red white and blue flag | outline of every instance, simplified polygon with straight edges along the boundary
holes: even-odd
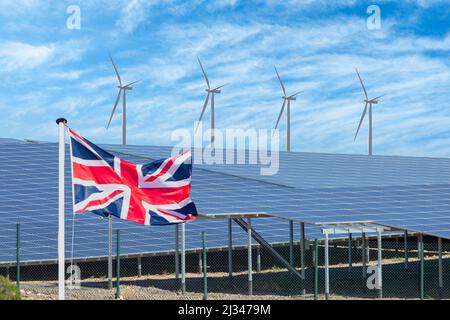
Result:
[[[141,224],[150,225],[165,225],[185,222],[195,219],[197,215],[196,207],[190,198],[192,163],[190,150],[180,155],[139,165],[121,159],[106,151],[79,135],[69,128],[68,130],[70,139],[74,209],[75,213],[91,212],[103,216],[113,215],[122,219],[134,221]]]

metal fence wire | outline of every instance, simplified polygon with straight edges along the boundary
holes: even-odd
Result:
[[[288,241],[267,244],[256,236],[257,229],[248,229],[251,221],[240,219],[243,221],[232,221],[233,235],[246,238],[248,243],[237,242],[232,238],[232,247],[216,247],[211,240],[214,236],[206,231],[188,235],[197,238],[200,244],[196,249],[188,248],[185,257],[185,291],[182,285],[182,259],[180,245],[172,251],[163,253],[121,254],[120,247],[132,235],[123,230],[115,229],[113,233],[113,256],[112,273],[109,277],[107,257],[84,259],[78,257],[71,262],[70,253],[67,259],[66,299],[275,299],[450,299],[450,248],[449,241],[417,234],[406,234],[402,231],[382,234],[381,251],[376,235],[349,234],[329,239],[327,260],[324,237],[313,239],[306,236],[305,241],[300,241],[299,232],[293,233],[287,227]],[[39,246],[33,246],[34,259],[21,259],[29,254],[29,244],[39,240],[32,230],[15,223],[1,225],[0,264],[0,274],[17,283],[24,299],[58,299],[57,281],[58,271],[56,262],[36,259],[39,255]],[[95,245],[108,247],[108,243],[96,243]],[[70,248],[70,238],[66,244]]]

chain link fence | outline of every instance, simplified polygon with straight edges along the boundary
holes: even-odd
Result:
[[[205,250],[201,247],[187,250],[185,258],[185,293],[182,287],[182,266],[181,248],[177,258],[175,251],[150,254],[117,254],[117,245],[134,235],[122,230],[118,242],[116,228],[113,234],[113,250],[112,277],[108,278],[108,257],[80,258],[73,259],[73,266],[67,259],[66,299],[290,299],[325,299],[325,249],[323,238],[317,241],[317,259],[313,259],[316,251],[314,241],[307,237],[302,255],[301,244],[298,235],[291,241],[271,243],[271,249],[252,239],[251,251],[247,245],[233,242],[232,251],[227,247],[215,247],[210,240],[214,235],[205,233]],[[329,239],[329,299],[387,299],[450,299],[450,281],[449,274],[450,242],[427,236],[423,237],[423,259],[421,259],[421,247],[418,235],[410,235],[405,238],[402,233],[382,235],[382,282],[377,284],[378,246],[376,237],[368,237],[365,242],[360,235],[353,234],[351,238]],[[57,299],[57,281],[58,269],[56,261],[21,260],[21,256],[27,253],[29,241],[34,242],[28,230],[19,230],[16,224],[11,223],[8,227],[2,226],[1,256],[15,256],[17,260],[0,261],[0,274],[19,284],[23,299]],[[233,233],[248,236],[248,232],[233,224]],[[188,234],[202,242],[202,232]],[[104,242],[92,245],[105,246]]]

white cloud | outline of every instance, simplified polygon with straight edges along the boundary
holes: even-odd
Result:
[[[398,27],[395,20],[384,18],[382,30],[374,32],[367,30],[364,9],[360,16],[348,15],[321,16],[310,20],[307,15],[299,19],[280,1],[271,1],[278,8],[268,8],[287,18],[276,21],[270,17],[254,19],[228,20],[225,14],[212,23],[210,19],[215,8],[205,5],[207,19],[183,17],[181,23],[179,15],[185,15],[206,2],[200,0],[185,2],[164,0],[146,2],[135,0],[114,3],[115,9],[112,21],[120,15],[116,28],[127,32],[138,31],[113,43],[113,53],[124,81],[141,80],[127,96],[128,106],[128,131],[130,143],[157,144],[170,144],[170,131],[181,127],[192,128],[193,121],[197,120],[205,95],[205,84],[196,60],[197,54],[201,57],[213,85],[228,84],[216,98],[216,127],[273,128],[282,102],[280,88],[273,69],[276,63],[289,91],[305,90],[292,105],[292,138],[295,150],[327,152],[367,152],[367,126],[365,122],[357,141],[352,142],[363,106],[361,89],[353,67],[359,68],[371,95],[386,94],[374,110],[374,149],[376,153],[450,155],[450,141],[441,138],[450,116],[446,103],[449,98],[450,66],[444,58],[429,53],[436,51],[441,55],[450,49],[450,35],[420,36]],[[84,69],[65,68],[65,62],[79,60],[86,46],[82,43],[55,43],[31,47],[51,48],[49,55],[35,66],[50,64],[49,80],[61,82],[61,96],[53,97],[47,86],[45,97],[39,97],[40,104],[50,109],[52,119],[64,112],[71,116],[71,124],[100,141],[118,142],[120,135],[120,107],[109,132],[104,129],[117,93],[116,80],[103,45],[99,49],[92,46],[92,55],[80,62]],[[152,19],[160,3],[171,5],[163,7],[173,19],[154,26]],[[303,1],[287,0],[294,10],[318,7],[325,1]],[[19,114],[24,117],[33,110],[31,101],[17,101],[17,108],[24,108]],[[147,24],[152,27],[150,35],[139,33],[138,27]],[[221,1],[224,9],[239,5],[238,1]],[[351,6],[355,1],[348,0],[332,5]],[[94,35],[91,43],[100,43],[104,38]],[[2,97],[1,108],[10,102]],[[206,113],[204,118],[206,128],[210,116]],[[15,58],[11,53],[5,61]],[[31,139],[35,131],[29,131]],[[61,105],[68,107],[60,111]]]
[[[135,28],[141,24],[146,22],[151,12],[151,8],[156,5],[162,2],[166,2],[170,3],[172,1],[158,0],[133,0],[129,1],[125,1],[122,9],[120,18],[117,22],[117,25],[120,30],[128,33],[134,31]]]
[[[17,41],[10,41],[2,44],[0,48],[0,73],[8,73],[11,75],[15,75],[20,72],[25,73],[29,72],[34,69],[41,67],[53,67],[63,65],[69,62],[78,61],[85,52],[86,44],[84,41],[68,41],[60,43],[34,44]],[[47,75],[52,75],[57,78],[66,79],[70,78],[74,79],[79,76],[76,71],[70,72],[66,70],[59,70],[61,71],[51,72]]]
[[[51,44],[49,45],[36,45],[20,42],[7,42],[0,45],[0,71],[7,72],[26,69],[32,69],[49,61],[53,56],[55,52],[55,46]]]
[[[157,87],[164,92],[153,91],[148,93],[166,113],[175,115],[182,110],[184,117],[175,123],[169,123],[152,118],[158,127],[167,130],[190,126],[190,122],[196,119],[204,97],[203,91],[204,83],[195,59],[198,53],[203,59],[212,84],[230,83],[216,99],[216,123],[218,128],[235,127],[273,127],[281,104],[279,85],[273,71],[273,63],[278,65],[289,91],[300,89],[306,90],[292,106],[293,138],[297,149],[312,151],[341,152],[366,152],[367,129],[365,123],[357,142],[352,141],[362,109],[362,93],[353,67],[359,67],[371,95],[387,94],[374,111],[376,152],[420,154],[429,148],[405,147],[412,144],[408,134],[418,137],[423,130],[438,133],[448,116],[444,113],[437,117],[428,116],[442,107],[443,87],[450,85],[450,66],[426,54],[430,50],[446,50],[448,36],[432,38],[409,35],[396,35],[392,29],[394,24],[388,20],[382,33],[372,34],[366,29],[364,19],[353,18],[346,19],[322,20],[305,24],[289,25],[262,23],[239,24],[219,23],[213,26],[199,23],[162,28],[160,35],[171,49],[156,64],[150,63],[148,68],[152,83],[165,73],[174,76],[165,78],[164,87],[178,87],[178,91],[171,93],[170,100],[164,97],[165,88]],[[450,150],[450,145],[434,151],[434,155],[441,155]],[[405,108],[413,112],[410,120],[405,118]],[[413,101],[425,101],[429,102],[418,105]],[[431,126],[432,122],[439,123],[439,128]],[[137,64],[135,70],[141,69]]]
[[[446,0],[409,0],[409,2],[412,2],[420,6],[425,7],[430,7],[435,5],[446,4],[449,2]]]
[[[43,2],[40,0],[16,0],[12,1],[8,0],[0,0],[0,15],[8,15],[15,14],[28,13],[42,5]]]
[[[239,2],[239,0],[216,0],[210,2],[210,7],[213,8],[219,9],[229,7],[235,7]]]
[[[61,71],[53,72],[48,74],[48,77],[51,78],[66,80],[75,80],[79,79],[82,74],[82,72],[78,70],[74,70],[70,71]]]
[[[14,41],[0,43],[0,72],[28,71],[43,65],[56,65],[78,60],[85,51],[83,45],[79,42],[70,41],[62,43],[52,43],[36,45],[24,42]]]

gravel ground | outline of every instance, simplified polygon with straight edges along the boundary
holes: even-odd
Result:
[[[299,279],[284,269],[276,268],[253,273],[254,293],[253,297],[248,295],[247,272],[234,272],[233,277],[233,282],[230,286],[227,272],[208,272],[208,298],[216,300],[227,300],[231,299],[242,300],[252,299],[265,300],[312,300],[312,269],[307,270],[308,295],[301,295]],[[183,295],[180,291],[180,280],[175,279],[175,274],[166,273],[154,275],[144,275],[140,277],[121,277],[121,299],[128,300],[154,299],[175,300],[201,300],[203,296],[203,279],[200,273],[186,273],[186,283],[187,293]],[[399,258],[383,259],[383,289],[391,299],[417,299],[418,295],[418,263],[417,258],[411,257],[408,270],[404,269],[403,260]],[[362,277],[361,264],[355,263],[350,273],[347,264],[334,265],[330,270],[331,299],[373,299],[377,297],[376,291],[364,291],[365,281]],[[66,290],[66,299],[87,300],[108,300],[115,299],[115,289],[108,289],[106,279],[95,278],[82,280],[80,289]],[[57,281],[29,281],[21,283],[22,299],[52,300],[57,299]],[[432,284],[426,290],[430,298],[436,298],[437,268],[437,257],[431,253],[426,260],[425,268],[427,273],[426,283]],[[323,293],[323,268],[319,273],[319,292]],[[450,288],[448,273],[444,273],[444,288]],[[448,261],[450,255],[446,254],[444,258]],[[319,295],[319,299],[324,299],[324,295]],[[375,265],[375,261],[371,261],[370,265]]]
[[[122,278],[120,288],[122,300],[139,300],[152,299],[157,300],[161,299],[168,300],[203,300],[203,278],[197,273],[186,273],[188,291],[184,296],[179,289],[177,289],[179,281],[174,280],[174,274],[152,275],[148,275],[140,277],[130,277]],[[256,294],[250,297],[246,292],[247,288],[246,282],[241,280],[248,275],[245,273],[235,273],[234,275],[238,283],[242,285],[242,288],[234,286],[232,290],[238,293],[227,293],[219,292],[223,284],[227,279],[227,273],[215,273],[208,275],[209,299],[220,300],[230,300],[234,299],[243,300],[253,299],[264,300],[274,300],[279,299],[290,300],[311,299],[314,297],[310,295],[303,296],[299,295],[285,296],[266,294]],[[90,279],[83,280],[80,289],[66,290],[66,299],[83,300],[108,300],[115,299],[115,288],[111,289],[106,289],[106,279]],[[57,282],[47,282],[38,281],[34,282],[22,282],[22,299],[43,300],[53,300],[57,299]],[[260,275],[272,273],[274,271],[264,271]]]

